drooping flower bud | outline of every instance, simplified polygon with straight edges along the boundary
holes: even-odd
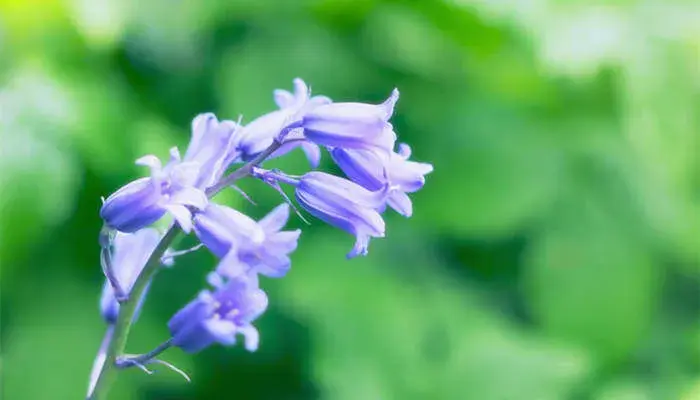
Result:
[[[396,136],[391,125],[388,121],[392,116],[394,107],[400,93],[395,88],[389,98],[381,104],[377,105],[362,103],[334,103],[317,106],[303,115],[301,125],[304,131],[304,137],[310,141],[323,146],[353,149],[364,149],[389,153],[393,148]]]
[[[385,237],[385,223],[377,210],[385,204],[388,187],[372,192],[353,182],[333,175],[321,172],[309,172],[296,182],[295,196],[299,204],[311,214],[327,223],[350,233],[356,237],[356,241],[352,250],[346,256],[350,258],[367,254],[370,237]]]
[[[408,161],[411,151],[409,146],[405,144],[399,144],[399,153],[392,152],[389,157],[381,157],[370,151],[364,150],[335,148],[330,151],[333,159],[350,180],[370,190],[378,190],[388,184],[393,188],[387,198],[387,204],[403,215],[408,217],[412,215],[412,202],[406,194],[420,190],[425,182],[424,175],[432,172],[433,168],[431,164]]]

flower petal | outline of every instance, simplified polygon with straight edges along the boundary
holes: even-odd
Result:
[[[190,233],[193,227],[192,214],[188,208],[182,205],[174,204],[170,204],[165,206],[167,210],[174,218],[186,234]]]

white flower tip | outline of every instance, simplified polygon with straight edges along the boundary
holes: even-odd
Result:
[[[173,146],[169,151],[170,157],[170,161],[173,162],[177,162],[181,161],[181,156],[179,150],[177,146]]]
[[[160,160],[154,155],[150,154],[139,158],[135,161],[135,165],[147,167],[153,170],[158,170],[162,168],[162,164]]]

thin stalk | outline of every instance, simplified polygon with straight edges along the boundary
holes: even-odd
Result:
[[[172,337],[166,341],[162,343],[155,348],[149,352],[144,354],[133,356],[125,356],[117,358],[117,367],[121,368],[125,368],[136,365],[145,365],[152,361],[163,352],[168,349],[172,346]]]
[[[163,255],[173,242],[183,231],[174,223],[161,239],[156,248],[150,256],[145,266],[137,278],[126,300],[121,303],[118,316],[111,339],[107,348],[106,358],[93,389],[92,393],[88,395],[87,400],[103,400],[107,398],[108,391],[115,380],[118,369],[117,361],[124,353],[128,335],[130,331],[137,305],[145,290],[159,269]],[[272,145],[254,159],[222,179],[215,185],[207,191],[208,197],[212,197],[237,180],[249,175],[254,167],[262,162],[280,147],[280,142],[274,141]]]
[[[111,252],[109,247],[102,247],[100,254],[100,258],[102,269],[113,290],[114,296],[117,301],[121,304],[126,300],[126,294],[120,283],[116,276],[113,266]]]

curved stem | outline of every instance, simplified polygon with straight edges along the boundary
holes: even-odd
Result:
[[[118,280],[115,272],[113,267],[112,260],[111,252],[109,247],[102,247],[100,254],[100,259],[103,272],[112,288],[115,298],[119,303],[123,303],[126,299],[126,294],[124,290]]]
[[[105,400],[111,385],[116,378],[117,366],[117,360],[124,352],[127,339],[139,301],[152,279],[158,271],[161,263],[161,259],[174,240],[180,235],[182,230],[174,223],[164,235],[149,258],[145,266],[137,278],[127,298],[120,306],[119,314],[108,346],[104,363],[91,393],[87,395],[87,400]],[[249,175],[254,167],[262,162],[280,147],[280,143],[276,141],[254,159],[224,178],[206,192],[209,198],[217,194],[217,193],[237,180]]]
[[[139,301],[149,283],[160,267],[160,260],[166,250],[181,232],[177,225],[173,225],[165,234],[147,261],[146,265],[137,278],[126,301],[121,303],[117,320],[114,329],[113,335],[107,350],[106,358],[99,376],[92,392],[86,399],[93,400],[105,399],[108,391],[115,378],[117,357],[123,353],[128,335],[131,327],[131,323]]]
[[[149,352],[144,354],[133,356],[125,356],[117,358],[116,362],[117,368],[127,368],[138,364],[144,365],[152,361],[163,352],[170,348],[172,345],[172,337],[166,341],[162,343],[155,348]]]

